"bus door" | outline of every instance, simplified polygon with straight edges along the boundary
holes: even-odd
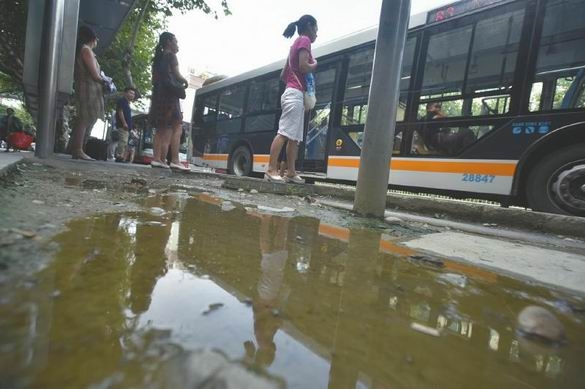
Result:
[[[326,172],[327,147],[333,101],[337,79],[339,61],[319,64],[318,70],[315,75],[316,81],[316,92],[317,102],[315,108],[308,113],[305,119],[304,145],[299,151],[299,161],[304,172],[311,172],[322,173]]]

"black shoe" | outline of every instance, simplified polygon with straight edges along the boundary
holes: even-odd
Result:
[[[124,163],[125,161],[125,160],[119,157],[116,157],[115,160],[115,162]]]

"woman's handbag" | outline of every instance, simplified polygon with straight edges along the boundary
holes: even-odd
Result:
[[[168,61],[164,61],[165,70],[163,70],[162,85],[165,90],[171,95],[180,99],[185,99],[186,97],[185,87],[182,82],[178,81],[174,74]]]
[[[169,71],[168,75],[165,79],[164,84],[163,82],[164,87],[171,95],[176,97],[180,99],[186,99],[186,94],[184,85],[177,80],[172,72],[173,71]]]
[[[116,93],[117,89],[115,83],[114,83],[112,78],[108,76],[102,71],[101,70],[100,76],[101,74],[102,82],[102,86],[104,95],[108,96]]]

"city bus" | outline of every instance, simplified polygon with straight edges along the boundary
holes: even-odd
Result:
[[[411,17],[403,58],[389,188],[446,195],[459,198],[476,198],[497,201],[505,206],[517,205],[545,212],[585,216],[585,0],[464,0]],[[339,39],[312,50],[319,64],[316,74],[317,106],[306,114],[304,140],[300,148],[297,168],[305,179],[356,182],[358,174],[377,30],[373,27]],[[285,60],[205,86],[197,91],[192,118],[195,162],[241,176],[265,172],[269,157],[269,148],[278,126],[280,93],[284,90],[278,76],[284,64]],[[437,108],[441,114],[431,114]]]

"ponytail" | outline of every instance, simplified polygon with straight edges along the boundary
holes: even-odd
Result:
[[[289,24],[283,33],[283,37],[290,38],[294,35],[296,29],[299,35],[300,35],[307,31],[309,26],[315,26],[317,23],[316,19],[310,15],[304,15],[297,21],[293,22]]]
[[[287,38],[291,38],[294,34],[297,28],[298,22],[297,23],[296,21],[289,24],[283,33],[283,36]]]

